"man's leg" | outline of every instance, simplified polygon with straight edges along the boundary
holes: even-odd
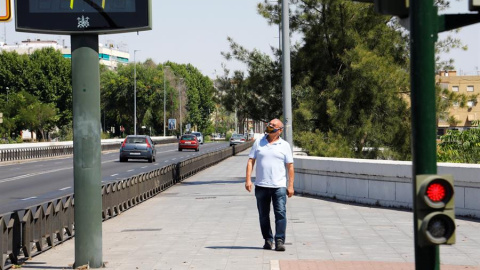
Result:
[[[271,201],[270,188],[266,188],[257,186],[255,188],[255,194],[257,202],[257,207],[259,214],[259,218],[261,230],[263,238],[267,241],[273,242],[273,235],[270,224],[270,207]]]
[[[283,245],[285,243],[286,229],[287,222],[286,213],[286,188],[279,188],[275,190],[275,191],[272,197],[273,205],[274,210],[276,231],[275,235],[276,249],[278,251],[284,251],[285,249]]]

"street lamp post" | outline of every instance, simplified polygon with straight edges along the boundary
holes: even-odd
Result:
[[[134,135],[138,134],[137,133],[137,125],[136,108],[136,52],[141,50],[134,50]]]
[[[163,127],[163,135],[165,138],[166,134],[166,68],[171,66],[164,65],[164,71],[163,69],[164,75],[164,98],[163,103],[164,107],[163,112],[164,116]]]
[[[181,112],[182,108],[182,104],[181,100],[182,98],[181,91],[182,87],[180,87],[179,90],[179,115],[180,131],[180,137],[183,133],[182,126],[182,114]],[[182,86],[185,82],[184,81],[184,78],[180,78],[180,79],[182,83]]]

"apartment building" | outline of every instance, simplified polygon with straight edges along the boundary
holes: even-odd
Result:
[[[471,122],[475,120],[480,120],[480,105],[477,104],[480,97],[478,97],[467,101],[467,106],[463,108],[457,103],[453,105],[449,112],[455,121],[448,121],[448,119],[439,119],[438,126],[438,131],[439,135],[443,135],[448,129],[452,129],[465,130],[474,127],[478,127]],[[442,71],[436,76],[436,80],[440,85],[440,86],[449,90],[450,91],[469,96],[480,94],[480,75],[458,75],[456,71]]]
[[[0,51],[15,51],[20,54],[31,54],[35,50],[43,48],[53,48],[61,51],[61,52],[65,58],[71,58],[71,48],[63,44],[59,44],[57,41],[51,40],[41,40],[39,39],[33,40],[28,39],[19,43],[11,44],[0,43]],[[128,63],[130,55],[126,48],[122,48],[112,43],[105,44],[99,44],[99,58],[100,64],[102,64],[113,70],[119,65]]]

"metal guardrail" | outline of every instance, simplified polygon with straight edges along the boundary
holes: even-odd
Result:
[[[8,269],[31,257],[47,250],[73,237],[74,233],[74,195],[70,194],[59,198],[21,210],[0,215],[0,270]],[[149,199],[195,173],[249,148],[253,142],[233,146],[233,147],[209,153],[138,175],[125,179],[103,185],[101,189],[102,197],[102,220],[110,219],[131,208]]]
[[[26,159],[42,158],[69,155],[73,155],[73,145],[67,145],[63,146],[54,146],[34,147],[22,148],[4,149],[0,149],[0,162],[11,161],[28,160]],[[121,143],[112,143],[110,144],[101,144],[101,151],[119,150]],[[175,143],[179,140],[172,138],[172,139],[160,140],[156,140],[152,139],[155,144]]]

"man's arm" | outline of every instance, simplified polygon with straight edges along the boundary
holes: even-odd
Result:
[[[255,162],[255,159],[251,158],[250,157],[247,163],[246,172],[246,176],[245,187],[248,192],[251,192],[253,185],[251,179],[251,173],[252,173]]]
[[[287,194],[289,198],[293,196],[294,194],[294,168],[293,163],[287,163],[286,165],[288,173],[288,181]]]

